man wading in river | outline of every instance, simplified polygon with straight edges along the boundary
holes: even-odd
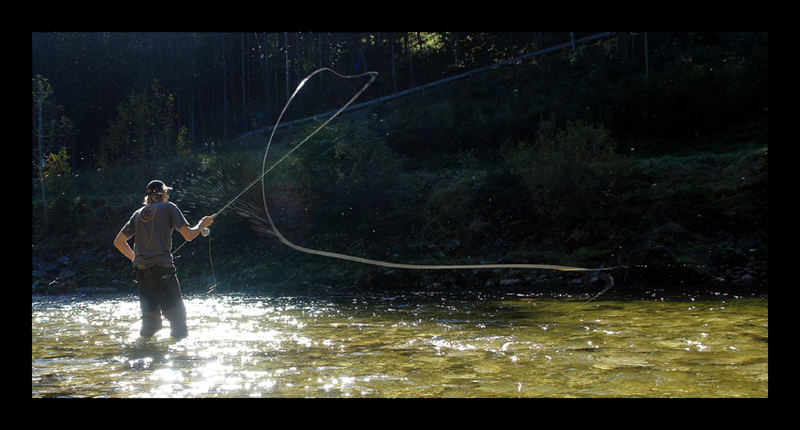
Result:
[[[114,239],[114,246],[134,264],[134,281],[138,286],[142,316],[141,337],[149,338],[162,327],[162,313],[170,322],[171,336],[177,339],[187,337],[185,308],[171,253],[173,229],[177,229],[187,242],[193,240],[201,233],[202,229],[211,225],[216,215],[202,217],[196,226],[191,227],[178,207],[169,201],[169,188],[160,180],[153,180],[147,185],[144,206],[136,210]],[[133,250],[129,245],[127,240],[136,235]]]

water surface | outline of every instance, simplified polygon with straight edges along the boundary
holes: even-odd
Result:
[[[468,293],[427,292],[414,294],[293,297],[263,297],[248,295],[186,296],[189,337],[178,342],[169,337],[169,323],[147,343],[138,341],[139,307],[135,296],[103,297],[35,297],[32,302],[32,397],[768,397],[768,298],[726,296],[662,298],[615,298],[610,291],[594,302],[584,303],[586,297],[557,297],[515,293]]]

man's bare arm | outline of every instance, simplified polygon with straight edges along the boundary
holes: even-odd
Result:
[[[114,239],[114,246],[126,257],[133,262],[135,256],[133,251],[128,243],[129,237],[120,231]]]

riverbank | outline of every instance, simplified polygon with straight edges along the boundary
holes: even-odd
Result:
[[[255,261],[249,268],[240,269],[217,266],[215,274],[221,291],[237,293],[264,293],[276,295],[302,293],[389,291],[417,291],[463,289],[492,291],[497,289],[539,293],[596,294],[609,284],[608,274],[613,277],[613,290],[636,292],[652,289],[677,293],[768,295],[769,275],[768,261],[752,249],[742,249],[735,252],[742,257],[742,265],[694,266],[677,263],[681,259],[670,255],[669,251],[663,248],[652,251],[660,254],[660,260],[619,268],[606,272],[571,273],[567,272],[506,270],[438,271],[406,271],[367,266],[356,266],[307,262],[305,269],[302,263],[286,261],[273,263],[282,270],[281,274],[260,270]],[[32,295],[83,294],[87,295],[129,293],[135,292],[130,264],[113,249],[95,248],[67,256],[54,254],[34,256],[32,260]],[[188,268],[179,266],[179,277],[185,293],[204,293],[212,283],[210,268],[195,263]],[[725,242],[718,246],[731,246]]]
[[[377,189],[321,182],[314,174],[310,183],[295,171],[280,172],[267,187],[272,215],[284,235],[304,246],[390,261],[423,264],[535,263],[597,267],[626,267],[612,271],[617,288],[660,287],[677,290],[701,287],[721,291],[768,291],[767,196],[767,147],[726,153],[615,160],[587,173],[593,182],[581,184],[593,194],[578,206],[571,200],[553,200],[554,196],[531,193],[534,186],[508,169],[483,167],[470,158],[438,173],[397,170],[390,185]],[[287,248],[266,232],[260,196],[253,193],[245,196],[215,224],[211,239],[199,238],[186,246],[176,258],[182,285],[188,291],[205,291],[213,282],[208,251],[212,252],[216,278],[230,291],[270,291],[278,293],[312,288],[363,289],[450,287],[489,288],[503,284],[535,289],[556,289],[600,283],[570,273],[547,271],[491,270],[461,271],[407,271],[386,269],[303,254]],[[34,234],[32,246],[32,290],[34,294],[62,294],[82,288],[124,291],[132,287],[130,263],[112,247],[113,237],[138,204],[134,196],[114,193],[111,183],[103,195],[86,195],[57,202],[56,209],[67,216],[45,234]],[[209,198],[205,181],[188,181],[198,170],[190,167],[174,179],[181,191],[175,200],[191,220],[217,209],[230,190]],[[249,177],[237,160],[254,159],[241,154],[216,158],[214,169],[236,164],[238,168],[220,171],[222,175]],[[79,180],[96,184],[98,178],[86,175]],[[39,204],[33,202],[35,226]],[[184,241],[175,233],[175,248]],[[235,182],[230,189],[241,189]]]

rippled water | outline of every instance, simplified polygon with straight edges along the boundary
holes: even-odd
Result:
[[[138,342],[139,310],[136,296],[96,298],[53,297],[32,299],[32,397],[573,397],[768,397],[768,299],[719,295],[708,298],[646,299],[614,298],[609,292],[596,302],[584,303],[585,298],[546,297],[514,293],[426,293],[401,295],[326,297],[264,297],[232,295],[186,297],[189,337],[178,342],[169,337],[169,323],[147,343]]]

